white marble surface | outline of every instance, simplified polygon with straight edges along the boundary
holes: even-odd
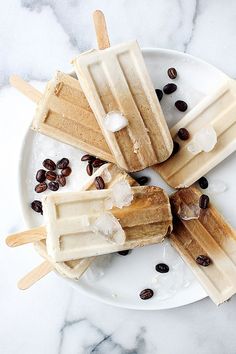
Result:
[[[0,176],[1,195],[0,212],[1,218],[0,235],[0,354],[78,354],[82,353],[141,354],[236,354],[235,319],[236,296],[218,309],[209,299],[178,309],[155,312],[141,312],[112,308],[78,294],[52,273],[27,292],[20,292],[16,287],[17,280],[35,264],[35,256],[29,250],[30,245],[17,250],[8,249],[4,244],[4,235],[24,227],[19,207],[17,179],[17,165],[19,158],[19,148],[27,125],[30,121],[33,107],[27,100],[8,87],[8,76],[15,72],[30,80],[43,81],[49,79],[56,69],[71,71],[70,59],[77,53],[95,45],[90,13],[99,6],[106,13],[112,43],[137,37],[142,47],[162,47],[185,51],[209,61],[236,79],[236,2],[232,0],[204,0],[200,1],[186,0],[98,0],[41,0],[10,0],[0,2],[0,122],[1,171]]]

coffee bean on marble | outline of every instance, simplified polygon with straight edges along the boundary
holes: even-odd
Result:
[[[158,89],[155,89],[156,94],[158,98],[159,102],[161,101],[163,97],[163,93],[162,90]]]
[[[46,174],[46,179],[50,181],[55,181],[57,177],[57,174],[53,171],[47,171]]]
[[[35,191],[36,193],[40,193],[44,192],[47,188],[47,185],[44,181],[43,183],[39,183],[39,184],[35,186]]]
[[[65,169],[69,164],[69,160],[66,158],[62,158],[62,159],[58,161],[56,166],[57,166],[58,169]]]
[[[177,85],[173,83],[168,83],[168,84],[164,86],[163,91],[165,94],[170,94],[176,91],[177,89]]]
[[[42,202],[38,200],[34,200],[31,204],[31,207],[35,212],[40,213],[43,215]]]
[[[155,268],[157,272],[161,273],[165,273],[169,272],[169,266],[164,263],[160,263],[158,264],[157,264]]]
[[[142,300],[146,300],[151,298],[154,294],[153,290],[151,289],[147,289],[149,288],[142,290],[139,295]]]
[[[48,184],[48,188],[52,191],[57,191],[59,188],[59,183],[54,181],[53,181]]]
[[[36,176],[36,180],[40,183],[44,182],[46,179],[46,171],[43,169],[41,169],[37,171]]]
[[[67,167],[66,168],[61,170],[61,174],[66,177],[70,175],[72,171],[70,167],[69,166]]]
[[[64,187],[66,184],[66,178],[62,175],[58,175],[57,177],[57,181],[61,187]]]
[[[208,181],[205,177],[201,177],[198,181],[199,185],[201,189],[207,189],[208,187]]]
[[[175,106],[179,111],[184,112],[188,109],[188,106],[186,102],[181,100],[177,100],[175,103]]]
[[[167,73],[169,77],[169,78],[174,79],[177,77],[177,70],[173,67],[172,67],[168,69]]]
[[[53,171],[56,169],[56,164],[50,159],[45,159],[43,162],[43,166],[48,170]]]
[[[130,250],[122,250],[124,251],[119,251],[118,254],[122,256],[126,256],[127,255],[130,253]]]
[[[89,154],[86,154],[82,156],[81,161],[87,161],[92,162],[97,158]]]

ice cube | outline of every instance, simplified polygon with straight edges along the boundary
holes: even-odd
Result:
[[[103,171],[103,172],[101,176],[103,179],[105,183],[109,183],[110,182],[112,178],[111,174],[107,168]]]
[[[188,221],[186,220],[198,219],[200,215],[200,209],[199,204],[190,204],[186,205],[185,203],[180,203],[179,208],[177,213],[179,217],[183,220]]]
[[[121,180],[114,184],[111,189],[112,193],[112,201],[113,205],[119,208],[121,208],[125,206],[129,206],[131,203],[133,199],[133,193],[131,188],[128,182],[124,180]]]
[[[128,121],[127,119],[121,112],[117,111],[110,111],[112,112],[108,112],[104,119],[104,125],[105,127],[108,131],[115,132],[119,131],[124,128],[128,125]]]
[[[107,255],[97,256],[88,269],[85,274],[86,279],[92,282],[97,281],[102,278],[105,274],[106,269],[111,266],[111,265],[113,258],[113,254],[109,254]]]
[[[125,238],[125,233],[120,224],[118,220],[111,213],[107,212],[100,214],[96,220],[93,226],[94,232],[98,233],[109,241],[113,243],[120,244],[124,244],[126,237]]]
[[[217,142],[217,136],[216,132],[212,126],[207,126],[209,127],[205,127],[200,130],[194,135],[194,139],[195,141],[202,150],[202,151],[206,152],[210,152],[215,146]]]
[[[214,181],[210,181],[209,188],[209,192],[215,194],[219,194],[225,192],[228,188],[225,182],[218,180],[212,180]]]

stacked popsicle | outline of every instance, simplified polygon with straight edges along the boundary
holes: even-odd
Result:
[[[7,237],[7,243],[11,246],[34,242],[39,253],[47,260],[19,282],[21,288],[26,288],[49,271],[55,269],[65,276],[78,279],[89,266],[96,256],[160,242],[164,237],[169,236],[172,244],[191,268],[212,298],[217,304],[223,302],[235,293],[236,289],[235,279],[236,271],[235,259],[236,241],[235,233],[219,213],[194,188],[187,188],[236,150],[236,83],[229,79],[218,89],[203,100],[180,120],[169,132],[167,125],[137,42],[133,42],[110,46],[104,16],[100,10],[93,13],[99,49],[86,52],[76,57],[73,61],[78,80],[68,75],[58,72],[48,84],[43,95],[17,76],[11,77],[11,83],[37,104],[37,109],[31,128],[115,164],[104,165],[93,175],[83,191],[70,193],[58,193],[45,197],[43,201],[45,226]],[[140,187],[126,172],[138,171],[151,166],[161,175],[168,184],[175,188],[182,188],[171,197],[172,213],[170,208],[169,199],[163,190],[157,187]],[[94,190],[94,178],[106,172],[111,176],[104,190]],[[186,132],[188,139],[181,139],[181,130]],[[175,147],[173,151],[173,139]]]

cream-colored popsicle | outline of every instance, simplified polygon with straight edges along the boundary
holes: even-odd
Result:
[[[236,150],[236,81],[229,79],[220,87],[205,98],[188,113],[171,129],[171,133],[173,140],[179,143],[180,147],[179,151],[161,164],[153,167],[171,187],[178,188],[187,187],[191,185],[221,162]],[[208,152],[203,151],[192,153],[191,146],[196,136],[196,133],[206,131],[209,127],[214,129],[217,137],[217,142],[214,148]],[[177,134],[180,128],[186,128],[190,134],[190,138],[186,141],[180,140]]]
[[[128,171],[136,171],[166,160],[172,152],[173,144],[166,122],[142,56],[141,51],[136,41],[121,44],[102,50],[92,50],[79,55],[73,62],[83,91],[95,115],[109,147],[115,158],[118,165]],[[108,130],[106,123],[108,118],[107,113],[115,113],[122,114],[123,118],[127,120],[127,126],[115,132]]]
[[[164,191],[158,187],[144,186],[146,187],[132,187],[133,200],[130,205],[121,208],[113,207],[110,210],[110,201],[112,198],[112,190],[98,190],[82,192],[57,193],[45,197],[43,201],[43,207],[47,233],[47,246],[48,254],[57,262],[96,256],[156,243],[162,241],[172,227],[172,217],[168,197]],[[100,229],[94,231],[95,225],[101,217],[106,228],[110,228],[110,222],[113,226],[113,220],[107,219],[108,213],[119,222],[119,227],[115,225],[114,237],[116,237],[116,231],[119,230],[119,241],[115,242],[111,242],[102,235]],[[125,238],[121,238],[120,231],[124,234]]]
[[[46,247],[45,240],[42,240],[35,243],[35,249],[43,258],[47,259],[60,274],[69,278],[75,279],[79,279],[82,275],[88,268],[95,258],[93,257],[83,259],[73,260],[65,262],[54,262],[52,258],[48,255]],[[126,181],[132,186],[139,185],[133,178],[113,164],[109,163],[101,166],[89,179],[82,188],[82,190],[92,190],[96,189],[94,182],[94,179],[99,176],[103,178],[105,182],[105,187],[109,188],[119,181]]]
[[[224,302],[236,293],[236,233],[219,212],[210,203],[208,209],[200,209],[200,215],[198,219],[186,220],[181,219],[180,215],[184,212],[185,216],[189,213],[189,215],[196,212],[201,194],[196,188],[190,188],[186,189],[182,189],[175,193],[171,198],[172,211],[174,215],[173,226],[173,230],[170,237],[170,242],[180,254],[185,262],[191,269],[211,299],[218,305]],[[205,267],[197,264],[196,259],[199,255],[204,255],[210,257],[211,261],[210,265]]]
[[[99,127],[92,111],[85,96],[82,91],[78,80],[70,76],[58,71],[52,80],[48,82],[45,92],[42,94],[26,82],[17,76],[12,76],[10,79],[11,85],[15,87],[32,100],[37,103],[37,109],[32,124],[32,129],[67,144],[74,146],[100,158],[107,161],[114,162],[114,158],[111,153]]]

